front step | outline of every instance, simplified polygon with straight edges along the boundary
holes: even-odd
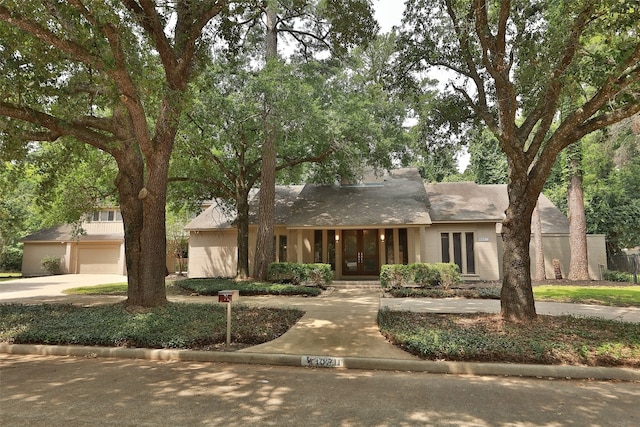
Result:
[[[376,280],[334,280],[331,286],[341,289],[364,289],[362,288],[371,289],[381,289],[380,281]]]

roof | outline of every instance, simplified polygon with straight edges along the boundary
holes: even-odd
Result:
[[[500,222],[504,219],[506,210],[508,206],[507,184],[481,185],[471,182],[454,182],[448,183],[424,184],[430,203],[429,212],[434,223],[461,222]],[[539,195],[539,206],[543,234],[561,234],[569,232],[569,225],[567,217],[543,194]]]
[[[203,212],[185,226],[185,230],[190,231],[200,231],[209,230],[226,229],[235,227],[235,223],[237,212],[236,210],[227,208],[220,202],[214,202]],[[276,186],[276,195],[275,220],[276,224],[285,224],[290,215],[290,209],[295,200],[304,187],[303,185],[293,185],[291,186]],[[251,224],[257,223],[259,199],[259,192],[253,190],[249,196],[249,220]]]
[[[40,230],[29,235],[20,240],[23,242],[51,242],[86,241],[121,241],[124,237],[124,233],[104,234],[76,235],[71,225],[65,224],[66,225],[56,226]]]
[[[431,221],[427,208],[428,200],[417,169],[400,169],[393,171],[380,182],[355,185],[306,185],[292,207],[292,214],[287,223],[288,227],[324,227],[347,226],[402,225],[430,225]]]
[[[501,223],[508,204],[507,185],[481,185],[470,182],[424,184],[416,168],[406,168],[392,171],[374,182],[352,185],[314,185],[276,186],[276,224],[294,228],[376,227],[381,226],[428,225],[435,223]],[[189,231],[225,229],[235,227],[235,211],[226,211],[218,204],[213,204],[184,228]],[[539,200],[543,234],[568,234],[568,219],[541,193]],[[250,202],[250,223],[254,225],[257,221],[259,194],[253,193]]]

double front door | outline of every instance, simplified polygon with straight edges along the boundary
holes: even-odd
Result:
[[[342,248],[343,254],[343,275],[379,275],[379,252],[377,230],[373,229],[371,230],[342,230],[343,244]]]

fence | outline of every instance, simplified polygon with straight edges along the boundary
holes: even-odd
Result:
[[[638,283],[638,275],[640,268],[640,255],[638,254],[628,255],[618,255],[608,256],[607,263],[608,261],[608,269],[618,271],[629,273],[633,275],[633,283]]]

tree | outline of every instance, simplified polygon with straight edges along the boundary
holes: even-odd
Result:
[[[567,278],[570,280],[590,280],[588,268],[587,228],[584,203],[582,161],[582,152],[581,141],[577,141],[566,148],[568,161],[568,176],[567,199],[569,217],[570,245],[570,259],[569,272]]]
[[[522,0],[489,2],[482,0],[455,2],[451,0],[409,0],[403,18],[403,28],[398,45],[400,56],[398,68],[401,75],[410,75],[438,67],[447,69],[459,79],[449,81],[447,96],[457,96],[466,103],[470,117],[481,119],[498,140],[509,162],[508,206],[503,224],[504,239],[503,284],[501,294],[501,314],[507,320],[530,320],[536,317],[531,281],[529,249],[532,213],[539,195],[559,153],[566,147],[590,133],[615,123],[640,111],[640,37],[638,33],[640,10],[633,1],[619,0],[556,2],[547,1],[535,2]],[[569,89],[584,86],[594,89],[587,97],[579,102],[552,128],[557,112]],[[594,36],[607,39],[606,47],[589,43]]]
[[[304,67],[279,63],[273,65],[279,69],[251,70],[248,61],[241,63],[237,60],[206,70],[195,84],[202,89],[194,100],[194,108],[186,114],[186,124],[177,142],[175,158],[172,163],[172,181],[180,181],[182,190],[188,185],[182,196],[185,201],[215,198],[224,201],[231,201],[231,208],[237,215],[235,223],[238,229],[238,253],[237,278],[243,279],[249,276],[249,194],[259,181],[264,166],[262,144],[265,138],[263,97],[266,93],[272,100],[273,116],[270,120],[280,129],[280,143],[276,146],[275,173],[309,162],[321,162],[337,148],[339,141],[328,131],[330,114],[321,104],[324,77],[317,74],[305,74]],[[288,177],[292,180],[296,173],[290,171]]]
[[[239,19],[248,24],[247,38],[252,37],[265,40],[264,61],[266,67],[276,67],[272,64],[278,61],[278,39],[280,35],[287,35],[294,39],[301,54],[307,59],[319,50],[330,50],[337,53],[372,38],[379,28],[373,19],[370,0],[345,1],[341,0],[316,1],[312,0],[264,0],[258,8],[250,10]],[[279,129],[271,119],[274,112],[272,108],[272,100],[265,96],[263,117],[264,125],[264,139],[262,147],[262,163],[260,184],[261,192],[259,209],[258,228],[254,270],[254,277],[266,279],[268,265],[274,260],[274,222],[276,150]],[[255,28],[260,31],[258,35],[254,34]]]
[[[188,85],[198,64],[207,54],[207,40],[201,36],[213,27],[212,19],[228,8],[228,2],[218,1],[159,3],[148,0],[124,0],[120,2],[58,1],[28,2],[4,1],[0,7],[0,38],[2,45],[0,60],[2,67],[0,112],[2,137],[16,145],[31,141],[58,141],[63,144],[70,137],[110,154],[118,166],[116,185],[125,228],[125,252],[128,277],[128,304],[147,307],[161,305],[167,301],[164,283],[166,241],[165,226],[165,210],[168,167]]]
[[[334,182],[337,175],[347,178],[355,175],[364,162],[373,166],[390,167],[393,162],[405,160],[403,151],[408,139],[402,125],[407,112],[403,104],[382,89],[381,67],[388,61],[375,59],[392,53],[393,41],[387,37],[382,37],[365,49],[357,48],[342,61],[333,60],[300,62],[294,59],[288,64],[279,63],[267,69],[253,70],[248,59],[243,61],[236,57],[231,63],[208,68],[193,85],[203,89],[194,97],[193,107],[185,116],[185,124],[176,144],[176,155],[172,161],[172,180],[180,183],[171,187],[186,201],[216,198],[231,202],[231,211],[236,215],[238,255],[237,278],[245,278],[249,273],[249,194],[261,176],[262,158],[261,144],[264,139],[263,97],[266,93],[272,99],[273,121],[279,130],[276,158],[277,181],[281,183]]]

